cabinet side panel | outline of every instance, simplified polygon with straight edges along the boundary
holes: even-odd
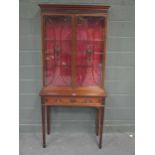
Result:
[[[103,36],[104,40],[103,45],[103,66],[102,64],[103,68],[103,70],[102,74],[103,72],[102,77],[102,84],[101,84],[103,87],[104,88],[105,79],[106,75],[105,74],[106,60],[107,44],[107,15],[104,20]]]
[[[44,50],[45,46],[44,39],[44,23],[45,25],[44,20],[44,15],[43,17],[42,12],[40,16],[41,22],[41,37],[42,51],[42,75],[43,87],[45,84],[45,75],[44,72],[45,74],[44,67],[45,69],[44,65],[45,67],[44,60]]]

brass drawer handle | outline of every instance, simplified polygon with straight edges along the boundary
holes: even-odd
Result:
[[[72,93],[72,96],[76,96],[76,93]]]

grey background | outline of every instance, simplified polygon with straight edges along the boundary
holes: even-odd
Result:
[[[134,57],[134,0],[78,0],[78,4],[99,4],[112,5],[109,13],[107,57],[106,76],[106,88],[108,95],[106,102],[105,119],[105,132],[113,132],[118,131],[133,132],[134,130]],[[20,98],[19,107],[20,109],[19,114],[20,118],[19,122],[20,126],[20,132],[29,132],[40,131],[41,120],[40,101],[38,94],[41,88],[42,81],[41,80],[41,44],[40,21],[38,3],[42,2],[65,3],[76,3],[76,0],[48,0],[20,0],[20,44],[20,57],[19,61],[20,67]],[[74,131],[85,130],[87,131],[94,130],[95,124],[95,110],[90,108],[63,108],[59,107],[52,110],[52,130]]]

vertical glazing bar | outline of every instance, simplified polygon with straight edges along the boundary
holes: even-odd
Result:
[[[76,23],[77,25],[76,16],[73,15],[72,18],[72,88],[74,89],[76,86],[76,28],[77,27]]]

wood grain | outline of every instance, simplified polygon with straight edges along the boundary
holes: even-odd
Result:
[[[99,135],[99,148],[103,147],[102,146],[102,139],[103,123],[105,98],[107,95],[104,86],[101,86],[105,80],[105,74],[106,52],[106,48],[107,20],[108,10],[111,6],[97,5],[74,5],[54,4],[39,4],[41,12],[41,32],[42,36],[41,40],[42,48],[42,74],[43,84],[39,94],[41,98],[42,121],[42,131],[43,147],[46,148],[46,122],[47,124],[47,134],[50,134],[50,107],[55,106],[61,106],[92,107],[97,109],[96,118],[96,135]],[[71,19],[72,29],[72,38],[71,71],[71,87],[57,87],[46,85],[45,76],[46,63],[45,62],[46,40],[45,27],[46,29],[45,22],[45,18],[48,16],[70,16],[72,20]],[[102,59],[103,60],[102,67],[102,78],[100,86],[91,87],[81,87],[77,86],[76,81],[76,75],[77,70],[76,65],[77,49],[76,51],[77,37],[77,20],[78,16],[83,16],[96,17],[101,16],[104,18],[103,33],[103,48],[102,52],[104,53]]]

